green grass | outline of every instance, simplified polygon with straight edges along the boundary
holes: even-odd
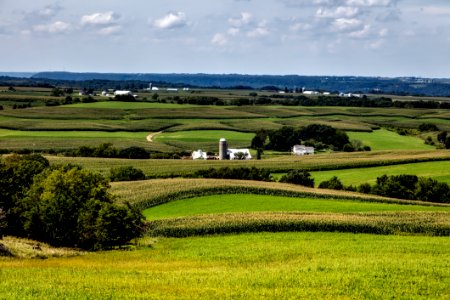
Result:
[[[27,138],[31,139],[38,138],[46,138],[65,139],[90,138],[94,139],[101,138],[114,138],[112,139],[123,138],[130,139],[145,140],[149,132],[116,132],[94,131],[20,131],[4,129],[0,129],[0,138]]]
[[[119,109],[140,109],[163,108],[182,108],[191,109],[200,106],[194,105],[185,104],[181,105],[179,104],[165,103],[161,103],[139,102],[130,102],[108,101],[100,101],[102,102],[87,103],[83,103],[73,104],[66,107],[85,108],[96,108]]]
[[[402,149],[408,150],[434,149],[434,146],[426,145],[425,146],[424,141],[418,138],[410,136],[402,136],[394,132],[383,129],[379,129],[370,133],[362,132],[346,132],[351,140],[354,139],[362,141],[364,145],[370,146],[373,151],[383,150],[387,150]]]
[[[449,255],[450,238],[410,236],[379,236],[359,234],[325,233],[261,233],[224,236],[196,237],[182,239],[166,238],[155,240],[151,246],[137,251],[114,251],[95,253],[74,257],[24,260],[0,258],[0,298],[11,299],[105,299],[143,298],[162,299],[262,299],[391,299],[395,298],[414,299],[446,299],[450,297]]]
[[[450,211],[450,207],[436,207],[413,205],[405,205],[378,203],[361,202],[357,201],[328,199],[308,198],[298,198],[274,196],[245,194],[235,194],[231,195],[217,195],[198,197],[174,201],[153,207],[145,210],[144,214],[148,220],[205,214],[227,213],[234,212],[280,211],[289,212],[293,211],[310,212],[332,212],[336,213],[363,212],[407,211]]]
[[[438,162],[427,162],[377,167],[365,168],[349,169],[329,171],[311,172],[312,175],[315,180],[316,185],[323,181],[327,180],[336,175],[345,185],[358,185],[362,183],[368,183],[373,184],[376,182],[376,178],[385,174],[390,176],[394,175],[409,174],[425,177],[429,177],[442,182],[450,183],[450,161],[442,161]]]
[[[216,142],[218,146],[220,138],[226,138],[231,149],[233,146],[232,142],[241,143],[239,144],[245,143],[250,144],[251,140],[255,135],[251,133],[245,133],[233,131],[217,130],[197,130],[193,131],[182,131],[171,133],[164,133],[156,136],[155,140],[159,142],[177,141],[186,142]]]

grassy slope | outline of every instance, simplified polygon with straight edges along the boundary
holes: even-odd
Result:
[[[280,211],[288,212],[292,211],[311,212],[327,212],[340,213],[359,212],[414,211],[450,211],[450,206],[446,207],[435,207],[415,205],[406,205],[378,203],[371,203],[355,201],[311,198],[298,198],[275,196],[243,194],[217,195],[198,197],[174,201],[153,207],[145,210],[144,215],[151,220],[164,218],[168,218],[206,214],[226,213],[235,212]]]
[[[358,185],[366,182],[372,184],[376,183],[376,178],[384,174],[389,175],[414,174],[418,176],[429,177],[450,184],[450,161],[443,161],[439,162],[428,162],[387,166],[366,168],[350,169],[330,171],[312,172],[312,176],[313,176],[317,185],[321,182],[330,178],[336,176],[346,185]]]
[[[364,145],[370,146],[373,151],[384,150],[393,150],[397,149],[414,150],[418,150],[435,149],[435,146],[425,145],[423,141],[417,137],[407,136],[402,136],[394,132],[383,129],[379,129],[370,133],[360,132],[348,132],[349,137],[351,140],[354,139],[362,141]]]
[[[153,298],[176,299],[200,298],[204,299],[233,298],[243,299],[280,298],[337,299],[342,298],[359,299],[363,298],[384,299],[401,297],[411,299],[448,299],[450,295],[450,279],[448,272],[450,239],[446,238],[407,236],[378,236],[358,234],[323,233],[262,233],[208,237],[195,237],[183,239],[160,239],[151,247],[136,251],[113,251],[68,258],[52,258],[45,260],[22,260],[0,259],[0,298],[24,299],[29,298],[53,299],[70,298]]]

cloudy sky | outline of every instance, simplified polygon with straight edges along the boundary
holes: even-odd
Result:
[[[405,76],[434,77],[450,77],[450,0],[198,0],[94,0],[67,0],[63,1],[41,0],[0,0],[0,71],[71,71],[161,73],[228,73],[261,74]]]

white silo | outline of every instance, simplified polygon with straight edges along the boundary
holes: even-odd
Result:
[[[228,160],[228,146],[227,142],[225,138],[221,138],[219,142],[219,159],[222,160]]]

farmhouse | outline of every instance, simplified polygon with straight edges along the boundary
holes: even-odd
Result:
[[[308,147],[304,145],[294,145],[292,149],[292,153],[295,155],[310,155],[314,154],[314,147]]]

